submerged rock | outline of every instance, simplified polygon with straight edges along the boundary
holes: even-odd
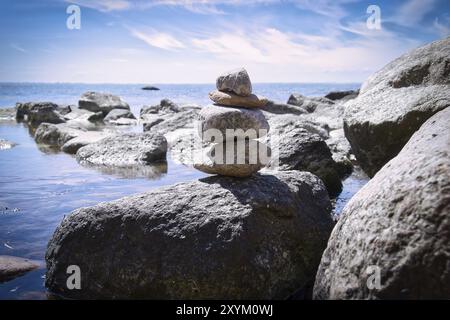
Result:
[[[313,277],[333,224],[330,214],[331,205],[326,191],[321,181],[310,173],[293,171],[251,176],[244,179],[224,177],[211,177],[191,182],[185,182],[88,208],[78,209],[64,219],[50,240],[46,255],[47,266],[46,285],[51,291],[70,298],[206,299],[284,299],[300,288],[304,287]],[[79,265],[82,275],[82,290],[68,290],[66,285],[68,265]]]
[[[121,109],[130,110],[130,106],[119,97],[111,94],[106,93],[92,92],[86,92],[80,97],[79,102],[79,108],[88,110],[92,112],[102,112],[105,117],[111,110],[116,109]]]
[[[242,68],[240,69],[228,72],[222,75],[217,78],[216,83],[217,90],[224,92],[230,92],[235,94],[239,96],[246,97],[251,95],[252,91],[252,87],[249,75],[245,69]]]
[[[450,154],[450,107],[431,117],[411,138],[398,155],[384,166],[347,204],[329,240],[327,249],[323,256],[314,287],[315,299],[450,299],[450,270],[449,266],[450,238]]]
[[[363,85],[359,97],[348,102],[344,119],[344,129],[353,151],[361,166],[368,175],[372,176],[391,159],[396,156],[412,135],[427,119],[437,112],[450,106],[450,37],[449,37],[414,50],[398,58],[370,77]]]
[[[166,159],[167,145],[166,139],[162,135],[151,133],[126,133],[111,136],[94,143],[90,144],[79,149],[76,154],[77,160],[82,164],[86,164],[101,165],[119,167],[129,167],[137,165],[143,165],[165,160]]]
[[[232,93],[222,92],[216,90],[209,93],[209,97],[214,103],[219,105],[236,107],[253,108],[263,108],[267,103],[269,101],[265,98],[256,96],[257,95],[252,94],[248,96],[244,97],[236,95]]]
[[[199,119],[199,133],[202,137],[206,131],[212,129],[218,130],[222,135],[222,141],[237,138],[246,138],[245,132],[248,130],[253,130],[257,137],[264,136],[270,129],[269,125],[264,115],[260,110],[235,107],[223,107],[214,105],[210,105],[201,109],[198,115]],[[227,135],[226,132],[227,129],[235,130],[240,128],[240,132],[236,131],[234,135]],[[221,142],[219,141],[210,141],[213,142]]]
[[[4,255],[0,255],[0,283],[4,282],[9,281],[26,273],[35,269],[39,268],[40,266],[39,262],[31,260],[18,257]]]

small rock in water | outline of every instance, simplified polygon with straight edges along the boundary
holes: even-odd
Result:
[[[262,108],[267,104],[268,100],[265,98],[259,97],[253,94],[243,97],[232,93],[222,92],[216,90],[209,93],[209,98],[215,103],[219,105],[228,106],[233,106],[249,108]]]
[[[31,260],[18,257],[4,255],[0,255],[0,283],[12,280],[13,279],[24,274],[25,273],[40,267],[40,263],[36,261]]]
[[[219,91],[226,92],[231,92],[239,96],[245,97],[250,95],[252,92],[252,87],[251,83],[250,78],[246,70],[242,68],[234,71],[228,72],[218,77],[216,81],[216,86]]]
[[[157,91],[161,90],[160,89],[154,86],[145,86],[141,88],[143,89],[142,90]]]
[[[93,112],[97,112],[101,111],[106,116],[111,110],[116,109],[123,109],[130,110],[130,106],[119,97],[111,94],[106,93],[92,92],[86,92],[80,97],[79,102],[79,108],[88,110]]]
[[[109,166],[118,167],[130,167],[136,165],[143,165],[166,160],[167,142],[163,135],[147,132],[145,133],[128,133],[111,136],[83,147],[78,150],[76,156],[77,160],[82,164],[88,164]]]

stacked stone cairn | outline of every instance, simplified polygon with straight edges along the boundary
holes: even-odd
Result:
[[[223,74],[217,79],[216,84],[217,89],[209,94],[210,99],[215,103],[202,108],[199,114],[198,130],[203,144],[207,146],[194,160],[194,167],[202,172],[235,177],[248,177],[255,173],[268,164],[271,152],[270,148],[257,140],[267,134],[269,130],[269,125],[264,115],[260,109],[266,105],[267,100],[252,94],[252,85],[248,74],[245,68]]]

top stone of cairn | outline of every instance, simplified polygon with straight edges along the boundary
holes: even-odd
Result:
[[[243,68],[236,70],[225,73],[217,78],[216,86],[219,91],[235,93],[237,95],[245,97],[249,96],[252,92],[252,87],[251,82],[247,71]]]

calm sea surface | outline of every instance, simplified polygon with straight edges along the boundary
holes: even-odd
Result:
[[[100,202],[112,200],[133,194],[148,191],[157,187],[200,178],[206,175],[189,167],[176,164],[169,159],[167,169],[150,177],[144,178],[118,172],[102,172],[78,165],[73,156],[59,152],[53,152],[37,146],[26,125],[0,120],[0,137],[19,144],[12,149],[0,151],[0,255],[11,255],[43,261],[47,243],[63,216],[80,207],[94,205]],[[76,104],[80,95],[86,91],[96,91],[109,92],[120,96],[129,103],[133,112],[137,115],[142,106],[155,104],[164,98],[168,98],[179,104],[190,103],[205,105],[210,103],[206,94],[214,88],[214,84],[206,85],[156,85],[161,91],[141,91],[142,84],[133,85],[69,84],[26,84],[0,83],[0,108],[13,107],[16,102],[41,101],[49,101],[62,104]],[[359,88],[359,84],[254,84],[254,92],[280,102],[286,102],[290,94],[294,92],[309,96],[320,96],[334,90],[346,90]],[[45,270],[42,268],[0,285],[0,299],[47,299],[47,293],[43,285]],[[344,181],[344,190],[336,202],[336,212],[339,213],[352,195],[358,191],[367,179],[356,174]]]

